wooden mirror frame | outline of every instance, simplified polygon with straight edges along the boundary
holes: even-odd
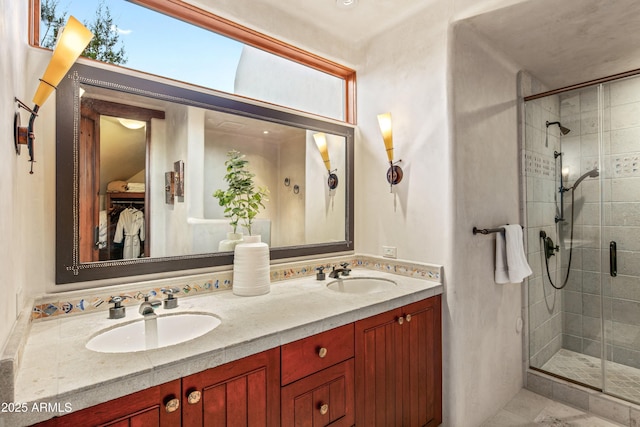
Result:
[[[101,87],[127,93],[273,122],[344,137],[346,145],[346,181],[341,187],[345,193],[345,241],[272,248],[269,255],[272,260],[350,251],[354,249],[353,235],[354,225],[354,178],[353,174],[354,156],[354,129],[347,125],[318,119],[245,101],[236,97],[222,96],[213,91],[169,83],[161,79],[144,78],[137,75],[121,73],[77,63],[59,85],[56,94],[56,284],[79,282],[221,266],[232,266],[233,254],[228,252],[188,255],[172,257],[147,258],[81,263],[79,259],[79,162],[78,158],[80,107],[79,88],[81,84]]]

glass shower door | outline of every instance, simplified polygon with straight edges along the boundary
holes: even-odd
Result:
[[[604,313],[605,361],[604,368],[605,376],[604,391],[636,403],[640,402],[640,77],[633,77],[602,85],[602,120],[601,147],[605,165],[602,179],[603,195],[602,253],[601,257],[602,271],[601,279],[603,288],[602,308]]]

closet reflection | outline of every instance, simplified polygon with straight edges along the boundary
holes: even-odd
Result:
[[[164,112],[115,102],[90,92],[81,97],[80,146],[80,169],[83,176],[80,187],[80,230],[87,230],[80,237],[80,262],[86,262],[140,258],[149,256],[149,208],[146,190],[147,174],[146,158],[152,118],[164,119]],[[83,236],[93,236],[90,240]]]
[[[107,193],[106,209],[100,210],[100,260],[108,260],[144,257],[145,253],[146,222],[144,212],[145,198],[144,193],[136,192],[119,192],[117,193]]]

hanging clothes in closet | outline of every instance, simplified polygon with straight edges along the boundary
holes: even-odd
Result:
[[[122,243],[124,238],[123,259],[134,258],[139,258],[141,251],[141,241],[145,240],[144,213],[136,208],[128,207],[120,212],[113,241],[116,243]]]

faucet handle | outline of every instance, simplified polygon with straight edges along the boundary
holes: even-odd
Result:
[[[168,296],[167,297],[164,301],[164,307],[165,309],[169,309],[176,308],[178,305],[178,299],[174,295],[180,292],[179,288],[172,288],[163,288],[162,287],[161,292]]]
[[[109,308],[109,319],[117,319],[125,317],[125,307],[121,305],[126,298],[127,300],[127,296],[112,296],[108,302],[114,304],[114,306]]]
[[[109,303],[113,303],[114,304],[114,308],[120,308],[124,300],[127,299],[127,296],[112,296],[109,301]]]
[[[163,293],[170,299],[174,298],[174,295],[180,292],[180,291],[178,288],[174,287],[172,288],[162,288],[161,291]]]

